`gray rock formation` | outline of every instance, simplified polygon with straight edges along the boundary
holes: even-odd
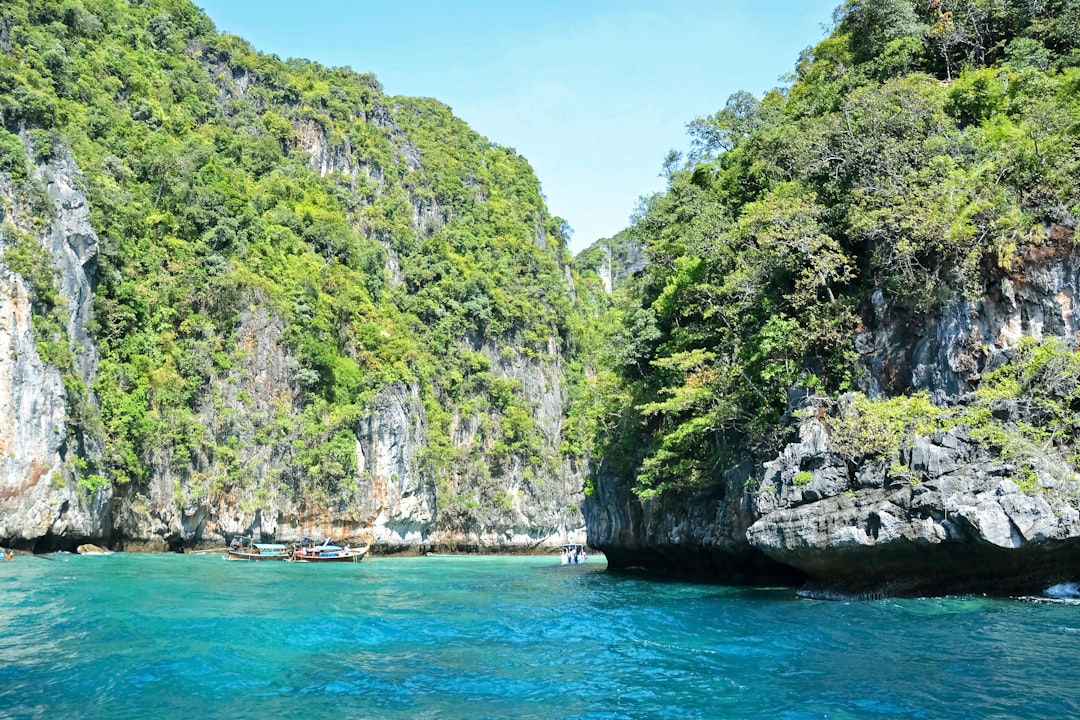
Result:
[[[474,471],[487,462],[479,427],[490,421],[486,416],[455,417],[452,445],[460,459],[436,468],[424,458],[429,446],[428,422],[419,384],[394,383],[381,391],[354,429],[356,469],[353,479],[317,503],[299,501],[288,491],[272,492],[274,486],[311,481],[290,475],[290,448],[303,440],[294,424],[280,422],[299,410],[301,399],[295,379],[296,365],[282,339],[284,323],[259,309],[244,314],[236,334],[244,356],[228,378],[218,379],[200,414],[216,445],[236,445],[235,465],[244,481],[226,478],[223,464],[209,452],[188,466],[174,467],[163,456],[148,487],[119,501],[116,528],[125,549],[160,550],[221,544],[240,534],[288,541],[323,536],[371,544],[374,552],[393,553],[445,550],[522,552],[554,548],[568,540],[584,540],[583,521],[579,511],[581,475],[560,466],[561,475],[528,479],[524,464],[513,458],[504,466],[477,476]],[[555,362],[500,352],[494,344],[480,346],[492,359],[493,374],[519,381],[550,447],[558,442],[563,411],[560,368]],[[486,487],[509,505],[500,512],[473,510],[464,524],[454,512],[455,496],[481,500]]]
[[[586,267],[596,272],[599,277],[606,292],[610,294],[630,278],[644,268],[646,264],[644,249],[629,231],[624,231],[611,238],[599,240],[580,254],[574,262],[587,261]]]
[[[953,298],[935,317],[915,320],[905,308],[891,306],[880,289],[872,292],[865,326],[854,338],[867,370],[865,388],[870,396],[926,391],[939,404],[974,389],[988,360],[1015,345],[1022,336],[1045,337],[1075,338],[1080,330],[1080,306],[1073,300],[1080,295],[1080,255],[1074,245],[1075,219],[1066,219],[1047,228],[1048,243],[1042,247],[1028,248],[1015,264],[1016,272],[997,271],[987,279],[988,293],[976,302],[960,297]]]
[[[358,447],[361,507],[365,509],[373,541],[377,547],[391,551],[406,551],[424,547],[433,543],[432,528],[435,521],[438,497],[435,477],[421,467],[420,456],[427,442],[427,421],[418,385],[397,383],[380,393],[371,412],[361,422],[358,434]]]
[[[4,269],[0,274],[0,536],[11,542],[30,542],[53,532],[61,506],[77,504],[77,498],[69,489],[61,470],[66,439],[66,397],[60,373],[56,368],[44,364],[36,350],[31,319],[31,309],[26,288],[21,278]]]
[[[550,340],[546,353],[540,355],[524,353],[513,339],[504,348],[492,341],[474,337],[469,340],[470,349],[483,355],[490,362],[492,377],[511,382],[520,392],[519,398],[535,426],[540,454],[538,463],[519,454],[500,460],[491,456],[498,433],[492,431],[493,409],[466,416],[457,411],[451,421],[453,447],[468,460],[465,467],[458,466],[456,484],[461,487],[471,484],[490,494],[496,512],[461,512],[456,526],[477,545],[507,549],[537,547],[555,548],[567,541],[584,542],[584,522],[578,508],[582,499],[583,473],[561,458],[558,451],[565,412],[563,369],[556,341]]]
[[[1043,478],[1066,477],[1072,489],[1048,482],[1035,491],[1022,492],[1014,481],[1015,465],[992,454],[970,440],[962,428],[936,433],[934,438],[916,437],[898,458],[849,467],[830,450],[822,422],[814,417],[803,422],[804,438],[787,448],[778,460],[767,464],[766,482],[754,495],[757,519],[747,532],[748,543],[778,561],[801,570],[810,578],[805,591],[822,595],[872,596],[980,592],[1003,594],[1033,593],[1057,583],[1075,580],[1080,568],[1080,513],[1075,506],[1076,484],[1071,467],[1042,467]],[[798,469],[812,467],[813,480],[800,489],[792,480]]]
[[[86,195],[86,179],[78,169],[71,153],[64,148],[59,156],[42,165],[35,166],[31,175],[43,184],[54,209],[52,223],[43,238],[44,247],[49,251],[59,272],[58,290],[67,307],[66,331],[72,351],[76,375],[90,388],[95,378],[97,370],[97,351],[87,330],[92,318],[92,295],[91,278],[95,268],[98,250],[98,238],[91,224],[89,206]]]
[[[629,483],[603,468],[595,479],[593,491],[584,504],[588,543],[604,552],[610,569],[644,569],[664,574],[704,576],[735,584],[781,582],[800,583],[804,576],[792,567],[776,561],[747,543],[745,534],[753,517],[751,499],[738,477],[744,478],[753,468],[746,467],[728,472],[724,481],[703,492],[687,493],[642,501],[631,492]]]
[[[36,347],[29,290],[24,280],[9,270],[0,257],[0,538],[13,545],[49,547],[52,538],[100,538],[107,535],[108,491],[89,494],[78,486],[78,474],[72,466],[77,452],[92,459],[100,457],[101,441],[88,432],[72,438],[67,421],[69,398],[60,370],[43,362]],[[0,174],[0,190],[9,232],[0,231],[0,250],[15,241],[10,232],[21,232],[50,253],[57,273],[66,334],[72,354],[73,376],[90,388],[96,372],[97,353],[85,329],[91,317],[90,277],[97,251],[97,238],[92,228],[84,190],[85,180],[66,151],[48,162],[31,168],[30,181],[49,203],[36,209],[27,195],[30,186],[18,186]]]

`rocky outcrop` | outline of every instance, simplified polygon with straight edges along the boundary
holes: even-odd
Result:
[[[970,439],[962,427],[916,439],[896,458],[851,466],[830,449],[824,424],[814,416],[802,422],[802,440],[787,447],[781,457],[766,465],[765,481],[754,496],[756,521],[746,533],[749,543],[774,559],[804,572],[809,578],[805,592],[819,595],[872,596],[983,592],[1008,595],[1034,593],[1060,582],[1075,581],[1080,573],[1080,512],[1075,506],[1076,478],[1070,466],[1052,466],[1048,459],[1039,471],[1042,478],[1064,478],[1063,482],[1044,481],[1040,488],[1018,488],[1016,464],[991,453]]]
[[[1074,244],[1076,218],[1067,217],[1047,228],[1047,244],[1025,249],[1008,272],[996,267],[988,272],[985,295],[976,301],[957,296],[946,303],[939,313],[929,317],[915,316],[908,308],[890,303],[881,289],[871,293],[865,324],[854,339],[866,370],[864,388],[870,396],[926,391],[939,404],[975,388],[988,358],[1015,345],[1022,336],[1074,338],[1080,330],[1080,256]]]
[[[596,272],[606,293],[611,294],[629,279],[644,269],[646,265],[645,251],[640,242],[628,231],[623,231],[613,237],[599,240],[577,256],[574,262],[580,271]]]
[[[652,570],[711,577],[726,582],[789,582],[801,585],[803,594],[816,597],[867,597],[976,593],[1003,595],[1036,594],[1053,585],[1080,580],[1080,478],[1067,460],[1047,454],[1036,460],[1037,484],[1022,476],[1019,459],[1005,459],[971,439],[963,427],[913,439],[895,458],[851,462],[831,446],[827,413],[811,405],[798,423],[799,438],[756,470],[752,466],[730,471],[710,490],[643,501],[633,496],[628,482],[600,473],[585,508],[589,542],[604,551],[612,568],[641,566]]]
[[[700,490],[672,491],[644,501],[633,492],[633,462],[620,469],[610,460],[604,460],[594,472],[591,490],[583,506],[589,544],[605,553],[611,569],[642,568],[659,573],[706,577],[729,583],[801,583],[805,576],[793,567],[775,560],[746,542],[746,532],[756,518],[751,489],[761,468],[748,460],[725,471],[721,481]]]
[[[584,504],[588,543],[605,553],[609,568],[618,570],[639,568],[663,574],[702,576],[721,580],[726,583],[800,583],[805,576],[791,566],[778,562],[746,542],[745,534],[752,519],[750,497],[736,478],[753,468],[729,471],[724,481],[702,492],[665,495],[659,498],[642,501],[632,493],[629,482],[618,478],[604,467],[594,479],[594,488]]]
[[[641,244],[627,233],[621,233],[615,237],[601,243],[604,250],[604,259],[598,270],[606,291],[610,294],[632,276],[645,268],[645,255]]]

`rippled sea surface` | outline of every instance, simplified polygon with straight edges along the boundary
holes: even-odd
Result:
[[[0,565],[0,718],[261,718],[784,718],[1080,718],[1080,606],[972,598],[835,602],[798,599],[791,589],[751,589],[669,582],[607,573],[602,558],[578,567],[560,567],[555,557],[437,557],[367,560],[355,566],[225,562],[219,556],[121,555],[22,557]]]

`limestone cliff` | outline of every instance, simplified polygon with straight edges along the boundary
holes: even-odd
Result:
[[[629,479],[601,471],[585,507],[589,541],[606,552],[613,565],[677,569],[733,581],[765,581],[781,576],[806,581],[806,591],[818,595],[870,596],[981,592],[1000,594],[1036,593],[1056,583],[1074,581],[1080,576],[1080,481],[1067,457],[1046,445],[1042,452],[991,451],[960,426],[927,435],[900,438],[899,453],[885,459],[843,455],[832,445],[831,428],[838,414],[855,412],[849,404],[830,402],[793,389],[789,419],[797,437],[776,456],[732,469],[709,491],[642,501],[632,494]],[[904,309],[887,307],[880,292],[870,293],[864,324],[855,340],[865,366],[864,389],[870,395],[925,392],[940,405],[961,409],[970,403],[983,374],[1010,361],[1020,340],[1057,338],[1074,348],[1079,318],[1073,299],[1080,293],[1080,256],[1073,244],[1074,220],[1048,227],[1046,244],[1026,251],[1009,273],[996,268],[987,271],[985,296],[975,301],[955,297],[933,317],[916,320]],[[1029,421],[1023,403],[994,406],[994,416],[1005,423]]]
[[[757,520],[746,534],[751,545],[779,561],[803,571],[811,579],[804,590],[810,594],[873,597],[888,595],[989,592],[996,594],[1035,594],[1055,584],[1075,581],[1080,561],[1080,513],[1074,503],[1075,481],[1070,467],[1051,467],[1049,462],[1039,469],[1046,477],[1062,476],[1074,487],[1023,492],[1016,484],[1016,464],[984,450],[961,429],[915,439],[898,460],[909,472],[898,473],[885,462],[871,463],[850,471],[829,446],[822,422],[814,417],[803,423],[803,441],[786,449],[784,459],[770,465],[765,488],[755,496]],[[801,489],[792,482],[798,467],[812,467],[811,480]]]
[[[1075,581],[1080,571],[1080,512],[1077,501],[1080,480],[1067,456],[1049,442],[1028,451],[1018,444],[993,452],[970,438],[964,426],[905,439],[897,457],[851,464],[830,445],[830,414],[820,407],[800,421],[800,441],[789,445],[778,459],[766,464],[761,488],[755,495],[754,523],[747,536],[751,545],[808,574],[812,591],[857,594],[911,594],[934,592],[1034,593],[1057,583]],[[956,299],[917,331],[897,321],[904,316],[882,305],[880,292],[872,297],[872,320],[857,340],[867,367],[867,389],[871,392],[923,391],[942,404],[968,405],[983,373],[1008,362],[1021,338],[1056,339],[1075,345],[1079,316],[1072,300],[1080,290],[1080,256],[1073,245],[1074,223],[1070,220],[1048,228],[1048,243],[1027,251],[1009,274],[996,269],[987,276],[988,294],[978,302]],[[993,416],[1005,424],[1039,421],[1019,403],[994,405]],[[830,413],[854,412],[841,405]]]
[[[976,301],[955,296],[939,313],[929,318],[913,317],[908,308],[889,306],[880,290],[872,291],[865,325],[854,339],[866,369],[865,384],[869,395],[924,391],[940,402],[973,390],[989,357],[1015,345],[1022,336],[1075,338],[1080,330],[1080,310],[1075,301],[1080,284],[1080,265],[1075,247],[1076,218],[1067,217],[1045,228],[1046,243],[1025,249],[1008,271],[998,267],[987,269],[984,280],[985,294]]]
[[[295,377],[297,363],[283,338],[286,325],[255,297],[234,331],[241,359],[229,375],[212,379],[199,414],[213,442],[183,466],[167,451],[153,458],[154,472],[146,486],[91,491],[78,487],[77,458],[100,456],[100,440],[72,419],[61,371],[43,362],[36,351],[30,299],[22,277],[7,270],[3,278],[0,371],[0,408],[3,412],[3,488],[0,536],[4,542],[46,548],[91,540],[131,549],[161,550],[222,543],[241,533],[288,539],[320,534],[373,543],[377,551],[410,552],[432,548],[523,551],[583,536],[578,508],[582,475],[559,461],[555,452],[565,410],[558,348],[552,343],[547,358],[530,357],[491,340],[472,340],[469,349],[490,359],[492,376],[516,383],[536,422],[552,476],[539,477],[513,452],[498,467],[488,468],[484,460],[493,438],[481,429],[493,421],[487,414],[454,412],[453,447],[471,461],[437,468],[423,458],[428,444],[428,422],[419,384],[394,383],[382,390],[353,428],[356,471],[351,482],[323,493],[316,503],[287,489],[301,483],[288,459],[300,437],[292,420],[304,401]],[[87,388],[93,385],[97,354],[90,335],[92,270],[97,241],[89,220],[84,180],[66,151],[61,158],[34,170],[55,212],[47,229],[29,225],[23,230],[48,251],[68,313],[66,331],[74,359],[71,371]],[[9,223],[24,215],[25,201],[9,180],[3,187]],[[478,487],[488,503],[499,501],[495,512],[463,505]],[[232,446],[236,454],[227,461],[241,472],[229,477],[219,448]]]
[[[574,260],[575,267],[581,272],[595,272],[599,278],[605,291],[610,294],[622,286],[631,278],[645,267],[645,258],[644,249],[629,231],[622,231],[612,238],[599,240],[577,255]]]
[[[0,191],[5,255],[0,271],[0,466],[0,543],[47,550],[89,541],[114,548],[160,550],[224,544],[239,534],[286,540],[316,534],[372,544],[375,552],[413,552],[431,549],[530,551],[583,538],[582,471],[558,452],[567,402],[565,368],[572,290],[562,224],[545,209],[539,183],[525,159],[477,134],[437,100],[386,97],[373,76],[259,54],[239,38],[220,34],[193,4],[180,0],[164,10],[142,3],[61,13],[19,1],[0,6]]]
[[[100,441],[90,422],[74,432],[68,420],[69,408],[76,404],[91,416],[93,399],[82,394],[93,384],[97,355],[86,328],[91,316],[91,279],[98,241],[90,222],[83,178],[69,153],[65,152],[47,162],[30,166],[30,174],[25,183],[14,183],[10,176],[0,175],[0,195],[5,210],[0,239],[0,376],[0,538],[26,545],[61,537],[75,541],[108,537],[108,492],[89,492],[77,484],[76,459],[100,456]],[[66,374],[76,383],[66,383],[61,371],[41,358],[33,325],[33,296],[26,280],[10,269],[17,251],[20,257],[46,258],[36,270],[50,277],[55,269],[62,332],[59,338],[71,365]]]

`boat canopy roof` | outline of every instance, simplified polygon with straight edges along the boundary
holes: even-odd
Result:
[[[284,550],[288,547],[283,544],[261,543],[254,543],[253,546],[261,551],[280,551]]]
[[[311,547],[305,548],[305,550],[312,551],[317,551],[321,552],[326,551],[341,551],[345,548],[337,545],[318,545]]]
[[[569,543],[562,546],[563,549],[572,550],[579,549],[577,550],[584,549],[583,544]]]

